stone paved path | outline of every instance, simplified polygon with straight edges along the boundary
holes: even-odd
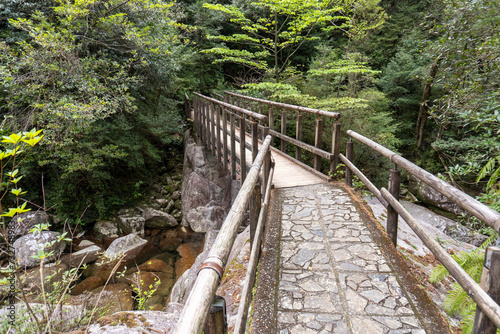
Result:
[[[378,247],[373,240],[346,192],[331,185],[321,184],[312,186],[290,188],[284,189],[283,202],[281,213],[281,239],[279,261],[279,280],[277,304],[277,329],[279,334],[340,333],[362,334],[366,333],[381,334],[426,333],[411,307],[395,276]]]

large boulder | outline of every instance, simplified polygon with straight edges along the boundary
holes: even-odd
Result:
[[[409,184],[409,191],[422,202],[429,204],[455,214],[458,215],[465,213],[465,211],[452,201],[428,185],[418,179],[411,176]]]
[[[8,225],[8,231],[10,240],[14,240],[29,233],[32,228],[37,225],[42,224],[47,224],[49,221],[49,216],[46,212],[42,211],[38,211],[34,212],[29,212],[17,215],[12,219]]]
[[[146,227],[151,228],[165,228],[174,227],[178,225],[176,219],[169,214],[165,212],[148,207],[144,209],[142,215],[145,220]]]
[[[51,255],[46,257],[44,262],[49,263],[59,257],[65,248],[65,242],[60,240],[59,241],[60,233],[49,231],[43,231],[25,235],[15,241],[13,245],[15,252],[16,263],[22,267],[28,268],[40,265],[41,259],[33,257],[38,255],[40,250],[47,254],[51,253]]]
[[[191,227],[194,232],[206,232],[211,229],[217,229],[221,226],[226,215],[230,208],[231,202],[231,179],[230,175],[216,158],[206,151],[204,147],[196,145],[195,140],[186,133],[185,140],[185,151],[183,177],[182,190],[181,194],[182,200],[181,204],[183,214],[182,225]]]
[[[146,219],[142,215],[141,213],[136,213],[135,210],[125,210],[125,213],[118,215],[118,226],[124,233],[129,234],[133,234],[131,233],[137,234],[144,237]]]
[[[123,237],[117,239],[112,242],[108,248],[104,253],[105,257],[111,259],[116,259],[120,258],[124,261],[135,258],[141,251],[148,241],[144,239],[135,234],[130,234]]]

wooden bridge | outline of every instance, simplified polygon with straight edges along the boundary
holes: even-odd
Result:
[[[494,283],[495,272],[500,270],[500,249],[491,246],[488,250],[481,285],[477,284],[419,224],[399,203],[399,167],[426,183],[496,230],[500,229],[500,214],[386,148],[351,130],[344,132],[350,138],[346,141],[341,135],[338,113],[294,106],[226,92],[213,98],[195,93],[192,104],[186,95],[186,113],[193,121],[193,127],[199,143],[205,145],[231,173],[232,177],[241,181],[242,186],[211,250],[201,269],[178,322],[175,333],[224,333],[226,329],[222,318],[207,316],[214,302],[214,296],[223,273],[236,235],[245,213],[249,212],[251,239],[251,254],[240,302],[234,333],[277,333],[284,334],[307,333],[450,333],[449,325],[409,273],[404,261],[396,249],[398,216],[401,216],[478,305],[473,333],[495,333],[500,326],[500,308],[496,301],[499,293]],[[353,139],[395,163],[389,173],[388,188],[377,189],[353,163]],[[351,187],[354,173],[387,209],[387,232],[371,219],[365,205],[354,195]],[[345,165],[345,184],[332,182],[330,177],[340,169],[339,162]],[[304,138],[303,126],[314,127],[314,137]],[[260,261],[255,297],[251,295]],[[346,155],[339,153],[342,140],[346,143]],[[251,302],[253,312],[251,321],[247,321]]]

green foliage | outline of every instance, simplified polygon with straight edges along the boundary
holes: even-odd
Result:
[[[145,170],[157,170],[165,157],[164,152],[179,146],[182,121],[177,112],[176,94],[181,89],[176,74],[186,57],[181,54],[184,48],[179,37],[187,28],[175,21],[174,15],[181,17],[173,8],[173,3],[158,0],[106,1],[102,0],[70,2],[59,0],[43,11],[31,10],[13,16],[8,30],[3,30],[11,36],[18,36],[11,43],[0,43],[0,98],[6,126],[14,131],[36,124],[45,128],[46,140],[33,157],[27,161],[26,168],[32,184],[38,184],[43,174],[48,203],[57,205],[56,209],[62,217],[75,217],[88,209],[88,219],[105,216],[131,198],[133,183],[142,178],[150,179],[155,174]],[[26,9],[11,6],[10,9]]]
[[[239,31],[229,35],[213,35],[208,38],[224,43],[220,46],[203,51],[217,55],[216,63],[223,62],[230,62],[242,65],[253,70],[262,78],[266,72],[272,72],[273,81],[279,83],[281,75],[290,64],[292,58],[305,43],[320,38],[312,32],[332,21],[339,21],[348,20],[348,17],[338,14],[342,7],[331,2],[320,0],[301,1],[297,0],[282,1],[270,0],[246,2],[240,4],[234,2],[230,5],[205,3],[203,7],[225,14],[231,23],[235,24]],[[242,45],[246,49],[241,49]]]
[[[472,332],[473,325],[476,308],[476,304],[472,299],[465,291],[459,283],[456,282],[451,285],[451,289],[448,293],[443,305],[444,309],[451,315],[461,315],[462,319],[462,333],[467,334]],[[451,256],[478,284],[481,279],[486,247],[492,244],[499,235],[496,234],[491,237],[478,248],[470,252],[463,251]],[[443,265],[438,265],[429,278],[430,283],[435,283],[440,281],[449,276],[449,273]]]

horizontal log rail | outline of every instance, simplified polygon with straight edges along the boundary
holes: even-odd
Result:
[[[436,241],[422,228],[420,224],[385,188],[381,188],[381,194],[386,201],[395,209],[429,249],[455,279],[464,289],[469,296],[474,300],[481,309],[496,326],[500,329],[500,307],[465,271],[440,245],[440,244]]]
[[[461,191],[444,181],[414,164],[396,153],[369,139],[349,129],[346,134],[359,141],[377,152],[405,170],[440,193],[445,196],[465,210],[499,232],[500,232],[500,214],[477,200]]]
[[[240,225],[242,221],[258,180],[259,174],[262,171],[269,176],[266,180],[266,185],[269,185],[273,173],[269,173],[271,168],[270,157],[270,146],[272,138],[269,134],[263,142],[261,147],[245,180],[233,204],[207,257],[202,266],[207,270],[200,269],[194,285],[183,309],[176,327],[174,331],[175,334],[195,334],[202,333],[209,310],[213,300],[222,275],[219,268],[223,271],[225,267]],[[267,193],[263,195],[268,198],[270,187],[266,187]],[[260,247],[254,240],[252,247]],[[268,213],[262,213],[263,217]],[[264,208],[268,207],[264,204]]]
[[[256,110],[259,114],[267,113],[268,121],[264,126],[261,121],[258,128],[263,127],[269,128],[269,133],[281,140],[280,148],[283,153],[294,156],[295,161],[303,163],[302,149],[312,153],[312,167],[316,170],[328,175],[334,175],[336,171],[339,159],[340,145],[340,124],[337,122],[341,114],[332,112],[293,105],[251,97],[236,93],[225,91],[224,101],[230,104],[252,110]],[[303,139],[303,114],[309,114],[316,116],[314,128],[314,143],[306,143]],[[328,152],[323,149],[330,133],[324,130],[324,120],[322,118],[331,118],[335,120],[331,133],[331,152]],[[287,130],[290,130],[290,124],[289,119],[295,117],[295,139],[288,135]],[[327,159],[329,171],[326,171],[321,159]],[[295,146],[292,154],[286,144],[291,144]],[[280,129],[275,129],[275,123],[279,123]],[[254,103],[258,103],[258,107],[254,107]],[[267,106],[266,111],[263,105]]]
[[[477,304],[476,316],[474,326],[473,333],[491,334],[496,333],[495,326],[500,329],[500,297],[493,291],[486,291],[467,274],[460,266],[432,237],[428,235],[418,222],[399,202],[399,171],[395,168],[390,170],[389,187],[390,191],[384,188],[377,189],[369,179],[352,163],[353,157],[353,144],[350,139],[347,144],[346,156],[339,154],[339,158],[346,165],[346,183],[352,186],[350,173],[354,173],[387,209],[387,221],[386,230],[392,242],[397,245],[398,216],[402,217],[405,221],[466,292]],[[500,214],[468,195],[385,147],[349,129],[347,134],[381,155],[431,187],[474,216],[498,231],[500,226]],[[499,278],[491,276],[490,281]]]
[[[194,93],[194,95],[200,98],[218,105],[247,116],[251,117],[251,118],[265,122],[267,122],[268,118],[267,116],[242,108],[236,106],[231,104],[220,101],[216,99],[211,98],[198,93]]]
[[[288,104],[256,98],[243,95],[231,92],[225,91],[224,93],[228,95],[251,101],[262,103],[267,105],[276,107],[280,109],[286,109],[322,116],[333,118],[338,120],[340,117],[340,113],[326,111],[318,109],[309,108],[295,105]]]
[[[333,154],[329,152],[320,149],[290,137],[273,130],[270,130],[269,133],[274,136],[287,142],[297,146],[310,152],[314,154],[329,160],[333,160]]]

